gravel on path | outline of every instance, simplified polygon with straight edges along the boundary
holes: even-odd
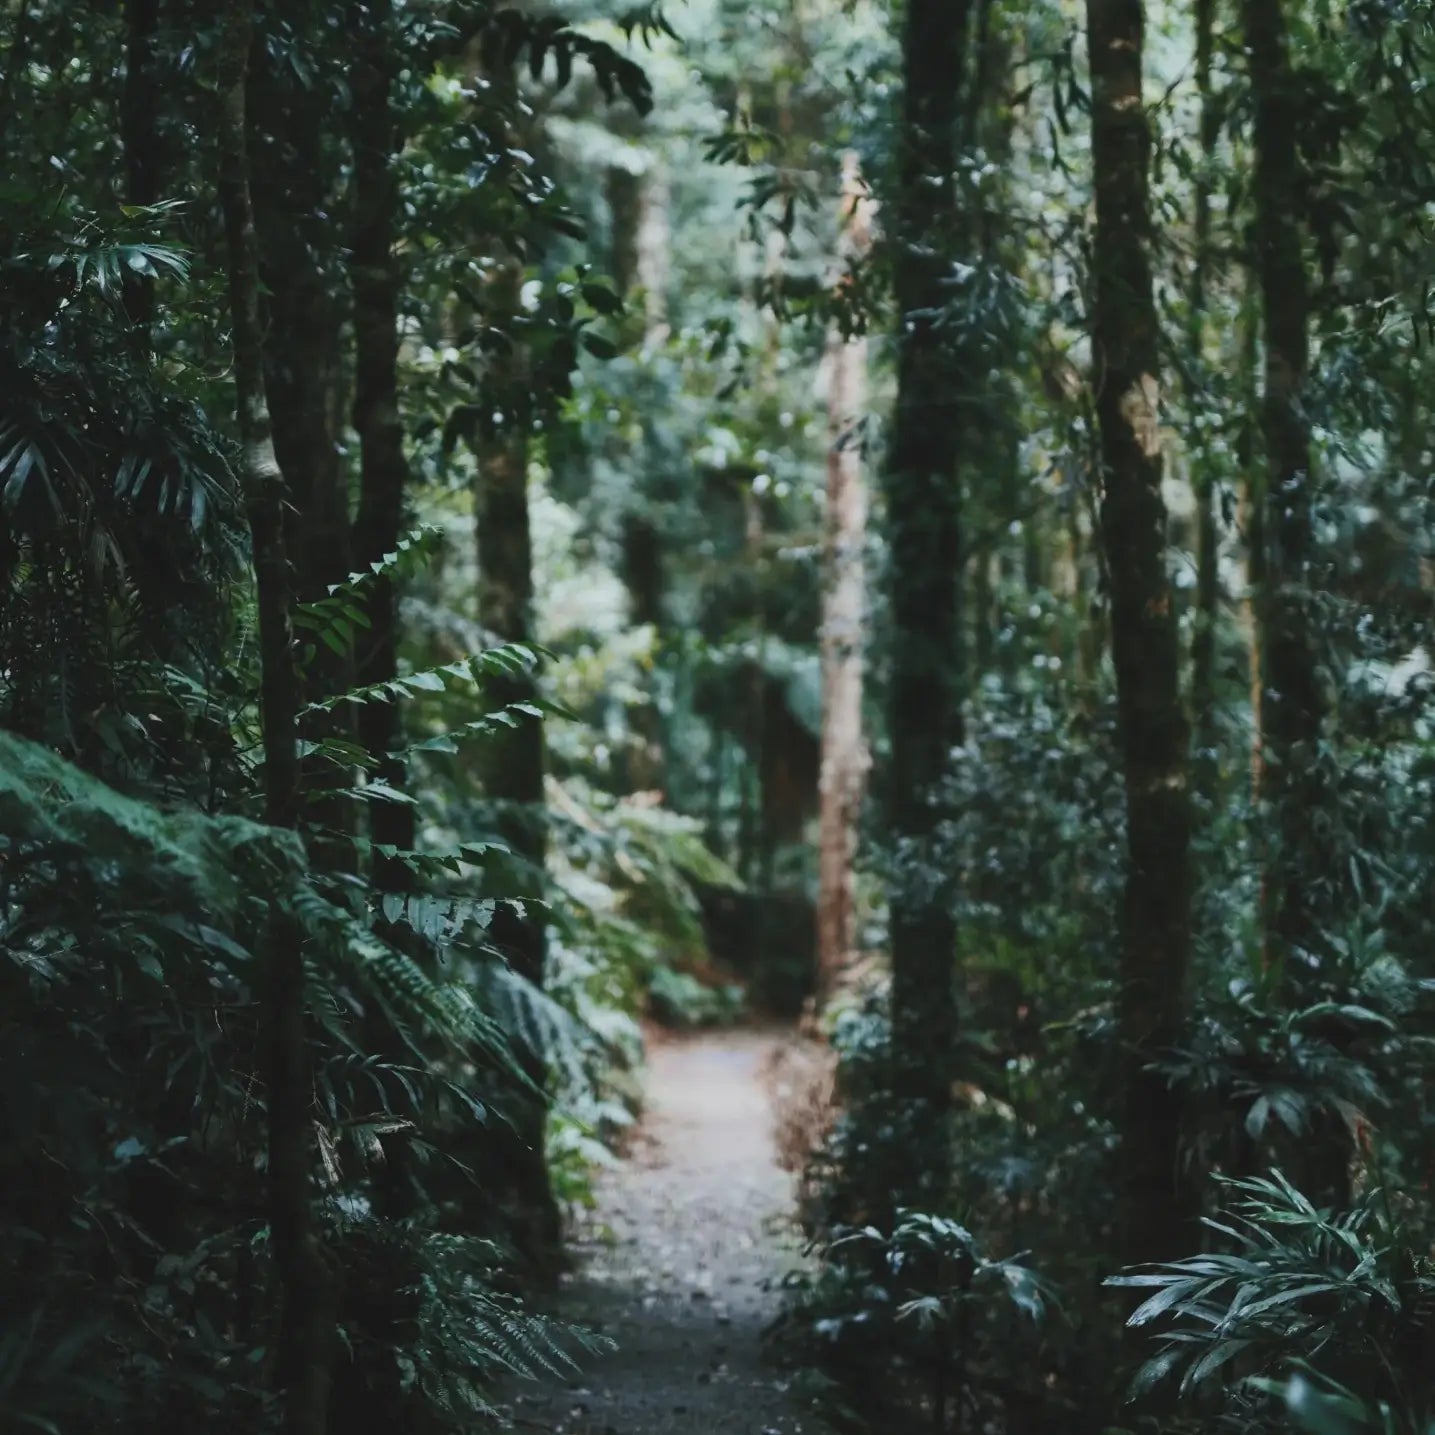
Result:
[[[564,1280],[557,1313],[613,1340],[616,1350],[588,1358],[580,1375],[570,1382],[526,1383],[508,1396],[508,1412],[515,1431],[537,1430],[565,1435],[816,1435],[820,1423],[790,1394],[785,1377],[763,1360],[762,1332],[780,1311],[782,1278],[801,1265],[790,1177],[777,1165],[763,1068],[783,1038],[777,1034],[739,1030],[657,1041],[650,1050],[646,1112],[628,1158],[597,1180],[597,1205],[575,1236],[576,1271]]]

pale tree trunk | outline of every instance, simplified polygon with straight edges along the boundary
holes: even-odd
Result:
[[[862,416],[867,397],[867,340],[834,327],[828,342],[828,447],[824,531],[824,594],[820,638],[823,694],[819,791],[818,897],[816,914],[818,1007],[831,994],[855,950],[854,866],[858,826],[868,765],[863,725],[863,642],[866,607],[865,547],[868,503],[862,461]],[[845,159],[843,179],[844,257],[856,266],[866,260],[871,244],[871,208],[855,155]]]
[[[644,302],[644,344],[651,349],[661,345],[668,337],[668,288],[671,278],[672,233],[669,211],[671,199],[668,177],[659,162],[655,161],[643,177],[642,199],[636,242],[636,277]]]
[[[655,158],[641,174],[616,168],[610,171],[608,185],[612,245],[610,259],[611,275],[620,295],[628,302],[640,297],[643,308],[643,343],[646,350],[657,350],[668,339],[667,294],[671,276],[671,229],[668,211],[670,200],[668,180]],[[637,495],[623,518],[621,574],[630,597],[630,618],[634,625],[652,627],[656,640],[662,631],[665,585],[663,537],[645,495]],[[662,714],[652,694],[629,710],[633,745],[626,772],[629,787],[637,793],[662,789],[666,775]]]
[[[1217,634],[1220,597],[1219,552],[1220,537],[1216,509],[1215,464],[1204,431],[1193,426],[1190,460],[1196,509],[1197,561],[1194,625],[1191,642],[1191,706],[1194,734],[1193,786],[1202,820],[1210,813],[1216,794],[1220,763],[1216,687]],[[1212,173],[1219,130],[1219,113],[1212,87],[1212,65],[1216,0],[1196,0],[1196,79],[1200,105],[1199,124],[1200,151],[1194,199],[1193,262],[1190,291],[1189,358],[1193,379],[1190,398],[1193,419],[1202,399],[1209,282],[1212,256]]]
[[[1120,1116],[1119,1221],[1122,1254],[1129,1263],[1166,1259],[1191,1246],[1197,1189],[1183,1159],[1181,1094],[1152,1066],[1178,1043],[1184,1019],[1191,944],[1187,727],[1181,703],[1176,618],[1166,563],[1166,513],[1161,493],[1162,457],[1159,423],[1159,329],[1150,264],[1149,126],[1142,93],[1144,19],[1141,0],[1087,0],[1096,202],[1093,344],[1104,491],[1101,518],[1111,597],[1111,626],[1125,782],[1128,836],[1117,1029],[1122,1051],[1123,1104]]]
[[[266,819],[277,827],[296,828],[301,798],[298,735],[299,687],[292,640],[290,575],[284,540],[284,483],[275,455],[265,388],[257,245],[247,166],[245,81],[253,27],[253,0],[227,0],[219,50],[219,194],[225,223],[243,488],[252,538],[262,671],[261,700]],[[324,1435],[330,1385],[333,1336],[329,1271],[317,1241],[311,1204],[311,1079],[301,932],[293,918],[277,904],[269,920],[264,951],[262,1038],[265,1055],[271,1245],[282,1298],[276,1365],[285,1400],[284,1428],[288,1435]]]

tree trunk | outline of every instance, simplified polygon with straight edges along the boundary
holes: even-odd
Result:
[[[1220,599],[1219,536],[1215,500],[1215,466],[1204,430],[1193,422],[1190,459],[1196,508],[1197,561],[1194,624],[1191,642],[1191,706],[1194,734],[1193,790],[1202,820],[1213,809],[1220,765],[1216,685],[1216,646]],[[1220,118],[1212,88],[1212,62],[1216,0],[1196,0],[1196,80],[1200,104],[1199,133],[1200,153],[1194,195],[1193,263],[1190,294],[1189,357],[1192,379],[1189,396],[1192,421],[1204,399],[1207,291],[1212,252],[1211,182]]]
[[[269,298],[264,308],[266,376],[277,454],[291,503],[289,539],[300,602],[319,598],[351,572],[350,519],[347,486],[340,455],[342,377],[339,230],[334,213],[325,146],[326,109],[319,79],[297,81],[285,61],[270,62],[262,45],[255,52],[267,62],[250,74],[251,148],[262,282]],[[316,688],[331,692],[347,679],[347,671],[322,644],[316,655]],[[384,123],[370,119],[356,101],[357,125]],[[310,46],[321,66],[323,37],[315,36]]]
[[[403,531],[405,492],[408,474],[398,388],[400,275],[394,251],[399,196],[392,169],[398,137],[392,106],[392,0],[369,0],[356,8],[355,28],[360,44],[353,72],[354,220],[350,262],[354,299],[355,353],[354,425],[360,440],[360,500],[353,532],[353,550],[364,568],[393,551]],[[398,670],[397,596],[393,579],[384,576],[367,584],[365,610],[371,626],[358,637],[355,677],[361,687],[393,680]],[[388,786],[403,790],[406,766],[397,752],[401,738],[400,711],[393,703],[369,703],[359,708],[358,735],[362,748],[383,761],[376,775]],[[407,850],[415,846],[415,810],[407,804],[376,800],[369,804],[370,841]],[[374,856],[373,883],[379,890],[402,890],[410,884],[406,866]]]
[[[829,336],[828,450],[824,536],[824,595],[820,636],[823,696],[820,756],[817,933],[817,1004],[830,996],[857,947],[853,887],[858,825],[868,763],[862,717],[867,497],[862,467],[862,418],[867,396],[867,344],[864,337],[847,337],[836,327]],[[872,242],[870,207],[855,155],[845,159],[843,179],[844,257],[863,263]]]
[[[248,82],[251,170],[262,279],[266,378],[276,454],[286,484],[286,544],[292,560],[296,600],[304,603],[321,598],[352,571],[348,479],[340,455],[342,390],[340,241],[328,177],[333,167],[326,154],[323,85],[327,82],[326,37],[301,19],[295,22],[319,72],[302,81],[261,42],[255,45]],[[355,815],[351,801],[324,793],[353,787],[353,772],[318,752],[305,761],[303,780],[310,794],[311,857],[326,869],[351,869],[356,861],[351,838]],[[352,659],[321,642],[313,644],[302,674],[306,699],[320,699],[348,689],[355,673]],[[346,706],[305,718],[300,736],[308,743],[353,739],[353,716]]]
[[[1265,449],[1263,574],[1257,598],[1263,671],[1261,717],[1263,796],[1272,818],[1267,882],[1266,930],[1270,963],[1284,971],[1293,955],[1309,949],[1314,934],[1310,893],[1327,874],[1327,853],[1320,839],[1323,794],[1317,754],[1325,712],[1306,591],[1312,548],[1309,431],[1300,406],[1308,365],[1308,284],[1298,217],[1300,202],[1297,144],[1298,105],[1281,0],[1242,0],[1254,104],[1256,267],[1264,321],[1265,359],[1260,428]]]
[[[1268,815],[1263,889],[1267,971],[1276,983],[1304,983],[1319,952],[1322,893],[1339,869],[1326,810],[1330,796],[1320,757],[1325,703],[1310,604],[1310,566],[1314,557],[1309,428],[1301,405],[1308,364],[1309,293],[1299,216],[1301,196],[1297,132],[1300,110],[1297,79],[1290,62],[1282,0],[1242,0],[1254,108],[1257,276],[1264,320],[1265,358],[1260,427],[1265,450],[1264,569],[1256,599],[1262,660],[1261,715],[1262,806]],[[1305,1153],[1302,1185],[1312,1199],[1342,1207],[1349,1202],[1350,1136],[1339,1116],[1323,1114]]]
[[[488,637],[510,643],[534,640],[532,546],[527,482],[529,410],[525,393],[526,356],[516,338],[501,378],[503,401],[494,405],[501,415],[482,439],[475,508],[478,561],[478,618]],[[481,756],[484,792],[499,810],[499,830],[516,861],[511,871],[501,873],[504,898],[544,897],[547,840],[544,790],[545,748],[542,725],[526,718],[517,725],[485,743]],[[546,1106],[542,1097],[521,1097],[511,1159],[519,1207],[519,1238],[526,1254],[542,1271],[552,1271],[560,1249],[560,1222],[545,1159]],[[491,940],[517,973],[538,989],[544,986],[546,931],[541,908],[530,903],[521,912],[501,902],[490,929]],[[508,261],[493,283],[491,323],[512,333],[520,313],[521,263]],[[485,698],[492,707],[533,700],[536,680],[527,673],[491,678],[485,684]],[[529,1074],[540,1093],[546,1083],[544,1053],[535,1050],[523,1054]]]
[[[1172,592],[1167,573],[1159,412],[1158,327],[1150,265],[1149,129],[1142,93],[1144,21],[1141,0],[1086,0],[1093,105],[1093,158],[1096,198],[1093,342],[1104,493],[1101,516],[1111,598],[1111,625],[1126,792],[1128,840],[1118,1015],[1123,1058],[1120,1177],[1120,1221],[1123,1256],[1132,1263],[1168,1258],[1191,1245],[1196,1186],[1182,1163],[1180,1095],[1150,1065],[1177,1042],[1183,1024],[1190,953],[1189,828],[1186,727],[1179,688],[1177,631]]]
[[[265,389],[257,245],[247,166],[245,88],[253,21],[252,0],[227,0],[219,51],[219,193],[225,224],[243,486],[252,539],[262,668],[261,701],[266,819],[276,827],[295,828],[301,799],[297,720],[299,692],[292,640],[290,576],[284,540],[284,487],[273,444]],[[311,1084],[301,932],[292,917],[276,905],[268,926],[264,955],[263,1041],[265,1046],[271,1243],[282,1296],[276,1372],[285,1396],[284,1428],[289,1435],[325,1435],[333,1336],[329,1272],[316,1238],[311,1203]]]
[[[938,793],[948,774],[950,752],[962,740],[963,669],[960,608],[961,542],[957,460],[962,425],[955,358],[934,317],[947,301],[948,259],[956,224],[953,179],[968,8],[965,0],[908,0],[902,35],[904,91],[897,143],[897,177],[892,212],[898,328],[898,393],[883,481],[889,546],[888,591],[892,625],[888,710],[890,751],[888,831],[898,855],[889,897],[892,976],[893,1078],[903,1126],[891,1185],[895,1204],[919,1205],[945,1191],[950,1173],[949,1116],[956,1027],[955,926],[947,880],[935,872],[933,841],[939,821]]]
[[[671,235],[667,211],[669,200],[667,181],[654,159],[641,175],[615,167],[609,171],[608,192],[611,232],[610,270],[619,294],[631,303],[635,289],[643,302],[643,346],[653,350],[667,339],[667,291],[671,267]],[[666,578],[662,534],[653,519],[649,494],[636,492],[622,522],[620,575],[629,593],[631,622],[654,629],[655,647],[661,636]],[[662,715],[654,692],[629,708],[632,747],[626,773],[629,790],[637,792],[664,788],[666,772]]]

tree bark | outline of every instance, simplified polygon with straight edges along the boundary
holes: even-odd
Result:
[[[831,995],[855,951],[857,939],[853,888],[858,826],[868,764],[862,716],[866,586],[865,563],[867,500],[862,461],[862,417],[867,398],[867,340],[834,328],[829,337],[828,446],[824,527],[824,595],[820,639],[823,695],[819,789],[818,897],[816,919],[818,1008]],[[859,264],[867,258],[871,243],[871,209],[855,155],[844,159],[842,210],[845,232],[842,257]]]
[[[478,618],[487,636],[505,642],[530,642],[535,638],[532,538],[527,482],[529,405],[525,391],[526,358],[516,337],[501,382],[503,393],[495,406],[501,415],[482,439],[475,507],[478,566]],[[499,810],[499,830],[517,861],[513,871],[501,874],[504,898],[543,897],[547,842],[544,787],[545,747],[542,725],[524,718],[519,725],[486,742],[482,754],[483,791]],[[519,1205],[519,1237],[526,1254],[541,1271],[552,1271],[560,1248],[560,1218],[545,1159],[546,1104],[542,1096],[520,1097],[521,1108],[515,1117],[514,1174]],[[541,908],[529,903],[522,912],[501,902],[490,929],[491,940],[517,973],[540,990],[545,983],[546,928]],[[519,314],[523,268],[516,259],[507,262],[493,283],[491,323],[513,334]],[[493,708],[534,699],[537,691],[532,674],[509,674],[485,682],[485,699]],[[530,1077],[540,1092],[547,1082],[543,1052],[523,1053]]]
[[[1292,68],[1282,0],[1242,0],[1246,44],[1254,101],[1256,268],[1264,318],[1265,358],[1260,428],[1264,445],[1265,528],[1262,584],[1256,595],[1262,666],[1260,725],[1262,804],[1267,820],[1263,889],[1267,971],[1274,983],[1306,988],[1319,955],[1322,896],[1340,867],[1330,834],[1328,783],[1319,758],[1326,706],[1310,604],[1313,542],[1310,431],[1302,406],[1309,354],[1310,299],[1300,220],[1302,192],[1298,154],[1299,81]],[[1351,1136],[1339,1116],[1323,1112],[1304,1154],[1301,1185],[1312,1199],[1343,1208],[1350,1199]]]
[[[1191,641],[1191,707],[1193,723],[1193,791],[1202,820],[1214,805],[1220,766],[1216,684],[1216,644],[1220,602],[1219,537],[1216,509],[1215,465],[1203,429],[1193,422],[1190,456],[1196,511],[1197,560],[1194,623]],[[1211,84],[1216,0],[1195,0],[1196,80],[1199,99],[1199,157],[1194,197],[1193,261],[1189,299],[1190,312],[1188,342],[1192,379],[1189,396],[1193,421],[1202,402],[1208,282],[1212,256],[1211,181],[1219,130],[1219,114]]]
[[[948,258],[957,222],[954,189],[955,152],[968,13],[967,0],[908,0],[902,35],[903,97],[897,140],[897,174],[892,212],[898,328],[898,393],[883,481],[889,549],[887,583],[892,626],[888,704],[888,832],[897,856],[889,896],[892,979],[893,1080],[905,1130],[892,1183],[894,1203],[918,1205],[945,1191],[950,1173],[949,1117],[956,1028],[955,926],[948,882],[936,873],[933,843],[939,821],[938,795],[949,770],[950,753],[962,741],[963,662],[960,619],[961,519],[957,465],[961,431],[957,364],[934,316],[947,301]]]
[[[274,450],[265,386],[257,246],[246,150],[246,76],[253,24],[253,0],[228,0],[223,10],[219,57],[219,193],[225,225],[243,487],[251,532],[259,624],[266,819],[275,827],[296,828],[301,798],[298,735],[299,688],[293,653],[290,574],[284,539],[284,484]],[[266,1060],[270,1234],[282,1298],[276,1374],[285,1393],[284,1428],[289,1435],[325,1435],[333,1338],[329,1272],[316,1238],[311,1203],[311,1080],[301,933],[293,917],[277,905],[269,921],[264,954],[263,1038]]]
[[[289,540],[300,602],[317,599],[351,573],[349,494],[340,454],[343,369],[341,350],[341,269],[335,237],[342,238],[333,206],[325,146],[326,105],[323,36],[310,45],[320,71],[307,82],[297,80],[283,61],[270,63],[264,46],[257,46],[250,77],[251,149],[262,280],[269,299],[264,307],[266,376],[277,454],[291,503]],[[348,665],[320,644],[310,669],[315,697],[338,691],[348,680]],[[357,124],[373,123],[356,102]]]
[[[1314,933],[1311,893],[1327,874],[1328,854],[1320,838],[1324,791],[1317,757],[1325,708],[1308,605],[1308,568],[1312,555],[1309,430],[1301,405],[1308,364],[1309,294],[1299,219],[1301,200],[1297,150],[1298,100],[1281,0],[1242,0],[1254,104],[1256,271],[1264,320],[1265,356],[1260,428],[1265,452],[1262,581],[1256,597],[1262,665],[1261,738],[1262,797],[1272,819],[1266,878],[1266,924],[1268,961],[1285,971],[1292,957],[1309,950]]]
[[[353,533],[353,548],[359,564],[366,567],[393,551],[403,531],[405,492],[409,478],[399,397],[399,306],[401,283],[394,248],[399,196],[392,169],[398,138],[391,96],[394,74],[391,0],[366,0],[355,6],[354,28],[359,45],[353,70],[354,219],[350,265],[354,298],[355,374],[353,422],[360,439],[360,497]],[[399,632],[396,588],[387,575],[367,584],[365,610],[371,626],[358,637],[355,678],[361,687],[393,680],[397,673]],[[363,749],[382,761],[376,775],[388,786],[403,790],[406,766],[398,752],[402,727],[399,710],[393,703],[369,703],[360,708],[357,733]],[[407,804],[376,800],[369,803],[369,833],[372,843],[410,850],[415,846],[415,810]],[[376,854],[371,873],[378,890],[403,891],[409,884],[406,866]]]
[[[1159,333],[1150,265],[1149,127],[1142,94],[1144,19],[1141,0],[1087,0],[1096,203],[1093,345],[1104,490],[1101,518],[1111,597],[1111,626],[1126,793],[1128,844],[1117,1021],[1123,1054],[1120,1175],[1120,1223],[1123,1256],[1132,1263],[1168,1258],[1191,1245],[1196,1188],[1182,1161],[1180,1095],[1151,1065],[1177,1042],[1184,1020],[1190,951],[1189,830],[1186,724],[1181,705],[1176,618],[1167,570],[1159,410]]]

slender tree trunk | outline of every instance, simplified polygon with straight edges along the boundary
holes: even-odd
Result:
[[[898,311],[898,393],[883,481],[889,544],[888,587],[892,632],[888,694],[890,838],[897,852],[896,875],[889,892],[894,1082],[904,1126],[897,1155],[911,1154],[905,1169],[893,1170],[893,1202],[917,1205],[945,1190],[950,1173],[949,1116],[956,1029],[955,926],[948,882],[934,871],[939,794],[953,749],[962,739],[962,705],[965,689],[960,618],[961,514],[957,464],[962,425],[957,364],[934,316],[948,300],[948,259],[957,223],[953,176],[968,14],[967,0],[907,0],[902,39],[904,89],[897,141],[897,177],[891,221]]]
[[[645,349],[656,349],[667,338],[667,292],[671,267],[671,234],[667,211],[669,200],[667,180],[654,161],[641,175],[617,167],[609,172],[608,192],[611,232],[610,270],[619,294],[631,302],[636,290],[643,304],[643,337]],[[630,595],[630,621],[653,629],[656,643],[662,638],[665,571],[662,535],[651,515],[650,495],[637,493],[623,519],[621,575]],[[663,787],[666,775],[662,714],[653,693],[629,709],[633,748],[627,767],[628,786],[634,791],[648,791]]]
[[[484,437],[478,472],[475,519],[479,574],[477,616],[486,634],[508,643],[534,640],[533,560],[527,478],[529,410],[524,392],[526,360],[521,343],[516,341],[501,381],[507,401],[498,406],[503,416]],[[537,721],[527,720],[485,744],[481,757],[485,795],[500,809],[500,831],[518,863],[505,877],[504,897],[544,897],[547,838],[544,785],[545,749],[543,728]],[[520,1098],[511,1160],[519,1205],[519,1240],[538,1269],[551,1272],[560,1253],[560,1221],[545,1158],[546,1102],[536,1096]],[[546,928],[541,908],[529,903],[521,913],[508,903],[500,903],[489,936],[520,976],[541,990],[545,981]],[[493,286],[492,323],[512,333],[520,310],[522,266],[515,260],[506,264]],[[531,700],[537,692],[534,676],[524,673],[490,679],[485,685],[486,700],[495,707]],[[540,1093],[547,1083],[543,1052],[525,1053],[529,1075]]]
[[[1181,703],[1175,610],[1166,568],[1166,515],[1161,491],[1162,457],[1159,427],[1159,333],[1150,266],[1149,128],[1142,93],[1144,22],[1141,0],[1086,0],[1093,108],[1093,158],[1096,194],[1094,353],[1104,490],[1101,518],[1111,596],[1111,625],[1125,776],[1128,836],[1118,1019],[1124,1057],[1120,1171],[1122,1254],[1133,1263],[1165,1258],[1190,1247],[1196,1190],[1181,1157],[1181,1097],[1150,1065],[1177,1042],[1183,1024],[1190,953],[1189,818],[1186,726]]]
[[[644,343],[650,350],[664,342],[669,334],[668,311],[668,289],[671,279],[672,232],[669,212],[671,197],[668,177],[660,162],[654,161],[644,178],[636,248],[636,278],[644,301]]]
[[[1267,970],[1277,982],[1302,983],[1318,956],[1322,896],[1338,869],[1326,808],[1331,797],[1319,755],[1326,707],[1310,605],[1313,544],[1310,433],[1302,405],[1308,365],[1310,300],[1299,216],[1301,193],[1298,150],[1299,82],[1292,68],[1282,0],[1242,0],[1254,106],[1256,267],[1264,317],[1265,358],[1260,427],[1265,449],[1264,568],[1257,602],[1262,648],[1261,739],[1262,804],[1269,815],[1264,890]],[[1350,1135],[1338,1116],[1323,1114],[1305,1155],[1302,1183],[1310,1197],[1342,1207],[1349,1202]]]
[[[274,59],[265,43],[255,43],[249,78],[250,156],[264,302],[266,380],[277,457],[287,486],[286,541],[294,572],[295,596],[302,603],[320,598],[352,572],[348,478],[340,454],[343,369],[340,332],[343,318],[340,247],[344,233],[336,221],[329,177],[335,167],[326,151],[327,36],[301,17],[294,21],[318,68],[318,75],[297,80],[284,58]],[[310,794],[311,856],[327,869],[351,868],[356,861],[350,836],[356,818],[351,801],[324,793],[353,787],[353,772],[320,752],[304,763],[304,783]],[[306,698],[319,699],[347,689],[353,680],[352,658],[316,642],[302,672]],[[353,717],[347,705],[305,718],[301,735],[308,743],[353,739]]]
[[[349,500],[339,447],[342,422],[341,293],[338,229],[328,177],[333,167],[325,153],[326,106],[320,80],[297,81],[282,60],[270,64],[263,46],[255,48],[267,61],[250,75],[251,148],[262,279],[267,292],[265,354],[276,450],[292,504],[290,542],[294,558],[298,598],[304,602],[319,597],[351,572]],[[324,648],[317,657],[331,691],[343,677]],[[322,37],[311,45],[322,65]],[[360,113],[357,124],[375,123]]]
[[[1200,104],[1199,127],[1200,156],[1194,195],[1193,262],[1190,293],[1189,352],[1192,380],[1189,397],[1192,423],[1190,458],[1196,509],[1197,562],[1194,624],[1191,642],[1191,706],[1194,734],[1193,789],[1202,817],[1214,804],[1220,764],[1216,687],[1216,645],[1220,597],[1218,528],[1215,499],[1215,467],[1203,426],[1195,422],[1204,399],[1203,387],[1208,279],[1211,265],[1211,185],[1220,118],[1212,88],[1212,62],[1216,0],[1196,0],[1196,80]]]
[[[824,608],[820,635],[823,697],[819,789],[818,899],[816,916],[818,1005],[831,994],[857,947],[853,888],[858,826],[868,764],[862,717],[867,497],[862,464],[862,416],[867,397],[867,344],[864,337],[847,337],[836,327],[829,337],[828,446],[824,546]],[[863,263],[871,247],[871,209],[854,154],[845,159],[843,180],[844,258]]]
[[[1256,432],[1259,406],[1258,349],[1258,319],[1252,281],[1248,285],[1239,316],[1239,353],[1237,363],[1243,406],[1236,457],[1243,479],[1241,519],[1245,542],[1246,593],[1244,606],[1248,633],[1248,676],[1251,714],[1250,799],[1258,805],[1263,791],[1263,637],[1260,604],[1265,582],[1265,479],[1257,453]]]
[[[1320,838],[1324,794],[1317,758],[1325,710],[1308,605],[1308,566],[1312,557],[1309,430],[1301,405],[1308,364],[1308,283],[1299,222],[1298,100],[1281,0],[1242,0],[1255,113],[1256,266],[1264,320],[1265,358],[1260,427],[1264,444],[1264,570],[1257,600],[1262,636],[1263,693],[1261,711],[1264,796],[1272,817],[1266,920],[1270,962],[1284,970],[1292,954],[1309,949],[1313,934],[1311,892],[1326,876],[1326,853]]]
[[[301,795],[297,719],[299,694],[292,639],[290,576],[284,540],[284,486],[273,445],[265,388],[257,245],[248,177],[246,138],[246,75],[253,23],[253,0],[226,0],[219,54],[219,188],[228,248],[228,273],[244,492],[252,538],[262,668],[261,705],[267,821],[278,827],[297,827]],[[311,1203],[311,1080],[301,933],[291,916],[277,906],[269,922],[265,948],[263,1027],[266,1067],[271,1242],[283,1298],[276,1367],[286,1399],[284,1427],[288,1435],[325,1435],[333,1340],[329,1272],[316,1238]]]
[[[408,476],[398,387],[400,274],[394,250],[399,197],[392,169],[398,137],[391,96],[393,77],[392,0],[368,0],[356,6],[354,24],[359,46],[353,73],[354,219],[350,264],[354,297],[355,379],[353,422],[360,439],[360,500],[353,532],[353,548],[360,565],[368,566],[393,551],[403,531],[405,492]],[[362,687],[391,680],[397,675],[399,630],[395,584],[385,576],[368,584],[365,608],[370,627],[359,635],[355,678]],[[386,785],[403,790],[406,766],[397,752],[401,739],[400,712],[392,703],[370,703],[360,709],[358,735],[361,747],[384,762],[377,774]],[[415,846],[415,810],[407,804],[376,800],[369,804],[370,841],[407,850]],[[379,890],[404,890],[410,875],[402,863],[375,856],[373,879]]]

